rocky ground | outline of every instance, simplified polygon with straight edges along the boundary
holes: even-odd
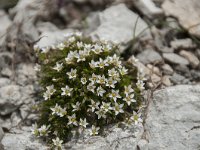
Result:
[[[45,150],[49,148],[41,141],[32,137],[30,131],[31,126],[37,118],[36,111],[33,106],[40,100],[37,94],[39,90],[36,73],[34,66],[37,60],[34,56],[33,45],[37,43],[41,48],[61,42],[63,39],[63,34],[78,30],[94,39],[111,40],[120,46],[122,56],[127,60],[133,61],[131,56],[135,56],[140,61],[136,64],[145,71],[147,79],[146,88],[148,89],[146,93],[146,102],[147,106],[143,117],[144,121],[143,125],[137,128],[131,127],[126,129],[115,126],[108,127],[106,136],[102,136],[79,138],[73,137],[71,141],[65,144],[65,149],[109,150],[113,149],[126,150],[200,150],[200,24],[200,3],[196,0],[110,0],[106,1],[102,0],[73,0],[69,1],[65,0],[21,0],[17,1],[3,0],[0,3],[0,142],[0,150],[23,150],[27,149],[38,150]]]

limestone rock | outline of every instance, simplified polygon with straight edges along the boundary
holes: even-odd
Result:
[[[174,73],[170,78],[170,79],[173,83],[178,84],[182,83],[185,79],[185,77],[177,73]]]
[[[170,65],[166,64],[163,64],[165,65],[161,65],[163,66],[161,67],[164,73],[164,74],[168,75],[172,75],[174,71],[172,67]]]
[[[142,13],[148,17],[152,19],[155,17],[157,17],[163,15],[163,10],[156,6],[152,0],[133,0],[133,2],[135,6],[135,8],[136,6],[138,10],[139,9],[141,13]]]
[[[44,142],[40,141],[32,136],[30,131],[30,127],[25,127],[21,130],[13,129],[15,130],[10,133],[6,133],[3,139],[2,138],[2,143],[4,146],[5,150],[23,150],[28,149],[37,150],[35,149],[42,150],[47,150],[48,148],[45,144]]]
[[[6,40],[5,45],[12,49],[13,49],[13,46],[16,50],[17,56],[21,59],[30,59],[31,56],[29,55],[33,45],[38,39],[39,41],[39,34],[37,29],[35,25],[39,19],[48,19],[49,20],[52,15],[57,11],[57,1],[53,0],[44,1],[42,0],[19,0],[19,1],[15,7],[9,10],[10,15],[13,17],[13,22],[8,31],[6,36]]]
[[[90,136],[83,139],[78,139],[75,144],[73,140],[69,142],[65,145],[66,147],[66,149],[81,150],[79,149],[86,150],[103,150],[101,149],[108,150],[131,150],[137,150],[137,145],[142,135],[143,131],[143,127],[134,128],[133,126],[128,129],[123,129],[115,126],[112,128],[108,130],[110,131],[105,137],[97,136],[90,137],[92,136]]]
[[[170,42],[171,47],[174,49],[194,49],[196,47],[196,43],[195,45],[192,40],[189,38],[185,38],[187,39],[177,39],[173,41]]]
[[[11,64],[13,60],[13,55],[11,53],[7,52],[1,52],[0,55],[0,71],[5,68],[9,67]]]
[[[170,80],[170,76],[169,76],[166,75],[162,77],[162,83],[166,86],[171,86],[172,84]]]
[[[64,41],[65,37],[64,35],[68,33],[72,33],[74,31],[70,29],[66,29],[64,30],[50,31],[46,31],[41,34],[40,37],[42,37],[40,41],[37,44],[39,47],[40,48],[51,46],[57,45],[58,44]]]
[[[163,4],[162,3],[162,8],[163,8],[166,15],[168,16],[172,16],[176,17],[179,21],[179,23],[191,34],[200,37],[200,18],[199,13],[200,15],[200,5],[199,0],[165,0]]]
[[[195,150],[199,149],[200,137],[200,130],[199,126],[200,118],[199,116],[200,112],[200,85],[193,86],[183,85],[171,87],[161,90],[154,92],[153,100],[151,101],[149,106],[149,110],[146,121],[146,125],[145,125],[149,142],[148,146],[150,150],[170,150],[174,149],[181,150]]]
[[[2,141],[4,134],[4,130],[3,132],[1,125],[0,128],[0,142],[1,144],[1,139]]]
[[[136,57],[144,64],[153,63],[157,63],[162,61],[162,58],[160,54],[154,50],[150,49],[147,49],[137,55]]]
[[[16,85],[6,85],[8,86],[1,87],[0,90],[0,107],[1,107],[0,111],[0,115],[6,115],[11,113],[17,109],[23,104],[25,103],[28,104],[32,104],[30,103],[34,101],[33,100],[32,98],[34,90],[33,91],[33,86],[31,85],[24,86],[24,87]]]
[[[15,6],[18,1],[19,0],[1,0],[0,3],[0,9],[2,9],[6,8],[6,9],[14,6],[14,4]]]
[[[130,10],[123,4],[119,4],[115,6],[112,6],[103,11],[104,12],[99,13],[100,24],[95,31],[93,31],[90,35],[94,40],[97,39],[111,41],[115,42],[116,44],[120,44],[121,52],[127,47],[128,47],[131,41],[134,37],[134,35],[137,36],[142,35],[146,35],[150,36],[150,33],[148,29],[148,25],[136,14]],[[135,33],[134,34],[134,29],[135,25],[136,27]],[[145,32],[142,31],[146,30],[145,31]]]
[[[193,68],[195,68],[199,66],[200,62],[198,58],[192,53],[188,51],[182,50],[180,53],[180,55],[187,59],[190,63]]]
[[[180,56],[174,53],[163,53],[163,58],[167,61],[173,64],[186,65],[190,64],[189,63],[188,60],[183,57]]]
[[[20,99],[22,95],[21,96],[20,87],[16,85],[8,85],[6,86],[5,86],[1,88],[0,89],[0,104],[1,108],[0,113],[1,115],[5,115],[10,113],[16,109],[22,102]]]
[[[0,78],[0,88],[7,85],[11,83],[11,81],[7,78]]]
[[[11,25],[11,21],[6,13],[2,10],[0,10],[0,23],[1,21],[0,26],[0,47],[1,47],[5,39],[5,35],[7,30]],[[0,6],[1,8],[1,4]]]

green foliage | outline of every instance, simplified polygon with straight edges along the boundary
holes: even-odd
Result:
[[[72,129],[80,128],[83,130],[87,127],[92,127],[90,134],[94,135],[98,134],[98,129],[101,133],[103,130],[103,126],[110,124],[128,120],[128,122],[132,121],[133,123],[138,121],[138,117],[135,117],[135,111],[138,111],[142,98],[141,92],[144,84],[136,67],[131,62],[125,62],[119,57],[115,53],[119,48],[111,43],[98,41],[94,42],[88,39],[75,34],[67,38],[66,42],[62,43],[55,47],[41,49],[37,49],[37,53],[41,67],[38,74],[40,78],[40,83],[43,88],[42,94],[44,99],[39,106],[41,114],[38,123],[39,129],[36,125],[33,130],[33,134],[44,137],[45,136],[50,142],[52,138],[55,146],[60,147],[59,139],[68,140]],[[41,134],[42,128],[44,132]],[[56,143],[57,140],[58,146]]]

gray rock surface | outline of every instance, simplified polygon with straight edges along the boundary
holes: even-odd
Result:
[[[4,136],[4,132],[1,126],[0,127],[0,142],[1,144],[1,140],[2,140]]]
[[[39,36],[42,37],[40,41],[37,44],[39,47],[40,48],[51,46],[56,45],[64,41],[65,39],[64,35],[68,33],[72,33],[74,31],[70,29],[67,29],[65,30],[49,31],[41,32],[43,33]]]
[[[123,4],[119,4],[115,6],[112,6],[103,11],[104,12],[99,13],[100,24],[95,31],[94,31],[90,34],[93,39],[98,39],[112,41],[120,45],[122,52],[130,43],[132,39],[133,41],[134,35],[136,36],[140,36],[143,31],[143,36],[145,34],[149,36],[149,34],[148,25],[136,14],[130,10]],[[134,29],[135,25],[136,27],[135,33],[134,33]],[[137,21],[138,18],[138,23]]]
[[[171,47],[174,49],[194,49],[196,46],[195,42],[194,44],[193,41],[189,38],[185,38],[187,39],[177,39],[173,41],[170,42]]]
[[[176,84],[180,84],[184,81],[182,80],[185,80],[185,77],[177,73],[174,73],[170,78],[171,81]]]
[[[162,58],[160,54],[154,50],[152,49],[147,49],[137,55],[136,57],[144,64],[153,63],[157,62],[157,63],[162,61]]]
[[[7,30],[10,25],[11,27],[11,21],[6,13],[2,10],[0,10],[0,23],[1,21],[0,26],[0,47],[1,47],[5,39],[5,35]],[[1,8],[1,4],[0,6]]]
[[[17,4],[18,0],[1,0],[0,3],[0,9],[13,7],[13,6]]]
[[[6,115],[11,113],[21,106],[23,104],[28,104],[32,102],[33,102],[32,97],[33,91],[34,93],[33,87],[32,85],[28,85],[24,87],[16,85],[6,85],[8,86],[1,87],[0,90],[0,107],[1,107],[0,111],[0,115]]]
[[[190,64],[189,63],[189,61],[183,57],[180,56],[174,53],[163,53],[163,58],[167,61],[173,64],[186,65]]]
[[[0,55],[0,71],[5,68],[7,68],[10,64],[11,66],[12,60],[13,62],[13,57],[12,53],[6,52],[1,52]]]
[[[30,1],[24,0],[20,0],[15,7],[9,10],[10,15],[13,17],[13,22],[8,31],[6,37],[5,45],[12,49],[14,48],[12,47],[16,48],[17,55],[18,55],[20,60],[31,56],[27,56],[27,52],[28,54],[32,48],[33,43],[38,40],[39,40],[39,34],[37,29],[35,25],[38,20],[41,19],[49,19],[56,11],[57,5],[57,1],[53,0],[44,1],[38,0],[28,0]]]
[[[6,78],[0,78],[0,88],[7,85],[11,83],[10,79]]]
[[[73,141],[73,140],[65,145],[66,147],[66,149],[81,150],[79,149],[86,150],[103,150],[101,149],[108,150],[137,150],[137,145],[143,133],[143,127],[134,128],[134,126],[133,126],[128,129],[123,129],[115,126],[109,129],[109,133],[104,137],[100,136],[93,136],[87,137],[83,139],[78,139],[78,141]]]
[[[133,0],[133,2],[135,6],[135,8],[136,6],[138,10],[139,9],[141,13],[142,13],[146,16],[152,19],[155,17],[157,17],[163,15],[163,10],[155,5],[153,1],[151,0]]]
[[[200,18],[199,14],[200,12],[200,5],[199,0],[165,0],[163,4],[162,3],[162,8],[163,8],[166,15],[168,16],[172,16],[176,17],[179,21],[179,22],[185,29],[189,31],[190,34],[200,37],[200,26],[199,22]]]
[[[145,127],[148,133],[149,145],[148,143],[149,150],[198,150],[200,147],[200,123],[199,125],[200,119],[199,115],[200,113],[200,85],[193,86],[183,85],[179,85],[181,86],[176,86],[157,91],[154,93],[154,97],[149,106],[149,111],[148,113]]]
[[[2,138],[2,143],[4,146],[5,150],[47,150],[48,148],[45,144],[44,142],[39,141],[39,140],[34,138],[31,134],[30,129],[31,128],[27,127],[20,130],[15,129],[10,133],[6,133],[3,139]]]
[[[119,128],[115,126],[114,126],[108,129],[105,137],[99,136],[87,136],[78,139],[74,138],[69,142],[63,145],[63,149],[84,150],[103,150],[101,149],[110,150],[114,149],[117,150],[137,150],[137,145],[140,140],[143,133],[143,128],[142,126],[136,127],[132,126],[126,129]],[[24,127],[20,130],[16,129],[12,129],[11,133],[6,133],[2,141],[2,143],[4,146],[5,150],[20,150],[31,149],[35,150],[38,149],[43,150],[47,150],[48,148],[45,143],[43,143],[36,138],[33,137],[30,132],[31,127]]]
[[[187,59],[190,63],[193,68],[195,68],[199,66],[200,62],[198,58],[191,52],[183,50],[181,52],[180,50],[180,55]]]
[[[172,75],[174,71],[172,67],[170,65],[166,64],[163,64],[165,65],[161,65],[163,66],[161,67],[163,71],[164,74],[168,75]]]

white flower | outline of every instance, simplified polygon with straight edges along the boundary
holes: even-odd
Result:
[[[70,96],[71,96],[71,91],[72,93],[73,88],[68,88],[70,87],[66,85],[66,87],[65,88],[61,88],[62,92],[61,95]]]
[[[56,103],[55,107],[49,109],[53,110],[52,111],[52,115],[57,114],[57,112],[60,112],[61,107],[57,105],[59,104]]]
[[[49,86],[45,87],[47,88],[47,92],[48,90],[50,94],[51,92],[51,96],[56,90],[54,89],[54,85]]]
[[[92,92],[94,93],[96,91],[94,91],[96,87],[96,85],[95,87],[93,83],[89,83],[87,86],[87,89]]]
[[[95,127],[93,124],[92,127],[89,131],[91,136],[92,135],[95,136],[93,135],[98,135],[98,132],[100,128],[99,127]]]
[[[92,69],[96,68],[97,66],[98,68],[98,63],[93,60],[91,60],[91,62],[89,64]]]
[[[78,55],[77,51],[70,51],[65,59],[66,63],[68,64],[73,63],[74,58]]]
[[[56,114],[57,115],[61,117],[62,117],[67,114],[66,109],[67,108],[62,108],[56,103],[55,107],[50,108],[52,111],[52,115]]]
[[[81,126],[85,128],[86,128],[86,127],[88,124],[86,120],[86,117],[83,121],[83,119],[80,119],[79,124]]]
[[[121,68],[122,66],[121,67],[122,62],[120,61],[118,56],[115,54],[111,57],[110,56],[110,61],[109,62],[113,64],[117,67]]]
[[[71,71],[69,72],[67,72],[67,75],[69,76],[69,80],[70,79],[76,78],[77,74],[77,70],[72,68],[71,67]]]
[[[103,97],[103,94],[106,92],[100,85],[97,89],[97,95]]]
[[[69,32],[62,35],[67,38],[68,38],[72,36],[73,36],[74,33],[73,32]]]
[[[106,79],[104,75],[100,76],[99,74],[96,82],[100,84],[105,84],[107,79]]]
[[[91,50],[92,46],[91,44],[85,44],[84,47],[85,49],[90,50]]]
[[[126,95],[126,97],[122,100],[126,101],[126,102],[128,105],[129,107],[132,102],[136,102],[136,100],[134,98],[134,94],[129,94],[131,95]]]
[[[143,82],[144,81],[138,80],[136,84],[137,86],[140,90],[141,91],[143,91],[145,89],[144,85],[146,84]]]
[[[90,54],[90,50],[84,48],[84,50],[83,51],[85,56],[89,56]]]
[[[51,98],[51,96],[57,91],[54,89],[54,85],[50,85],[52,86],[47,86],[46,89],[47,89],[45,93],[43,95],[44,99],[47,100]]]
[[[36,123],[32,125],[31,133],[35,136],[39,136],[39,132],[37,124]]]
[[[63,50],[65,47],[66,46],[62,43],[61,43],[57,45],[57,47],[59,50]]]
[[[98,77],[98,76],[93,73],[91,78],[88,79],[93,83],[95,83]]]
[[[69,38],[68,37],[68,41],[71,43],[72,43],[76,40],[74,36],[73,36]]]
[[[110,51],[112,49],[112,45],[111,44],[106,42],[106,44],[104,46],[104,50],[106,51]]]
[[[98,119],[102,118],[106,118],[105,112],[106,113],[104,109],[100,108],[99,110],[95,112],[98,116]]]
[[[114,61],[113,60],[113,64],[117,67],[120,68],[122,67],[122,62],[118,60]]]
[[[118,61],[119,59],[119,58],[115,53],[112,57],[112,61]]]
[[[86,56],[85,51],[79,51],[78,55],[76,56],[77,60],[77,62],[84,61],[86,60],[85,57]]]
[[[78,37],[81,37],[82,36],[82,32],[75,32],[74,35]]]
[[[111,77],[115,77],[117,75],[117,71],[113,68],[110,70],[108,70],[108,75]]]
[[[134,91],[131,86],[131,85],[123,87],[125,88],[125,91],[124,92],[127,97],[129,94],[134,92]]]
[[[111,103],[108,103],[102,102],[101,108],[104,109],[105,112],[109,112],[107,111],[112,110],[112,109],[111,105],[110,107]]]
[[[71,115],[73,116],[68,116],[69,121],[68,124],[68,125],[72,124],[73,125],[78,126],[78,124],[76,118],[76,114]]]
[[[119,73],[116,73],[112,78],[117,81],[120,81],[121,80],[120,77]]]
[[[59,64],[61,63],[56,62],[56,66],[53,67],[53,69],[59,71],[57,72],[61,71],[63,67],[63,63]]]
[[[95,44],[93,49],[91,50],[93,50],[95,54],[100,54],[102,51],[102,46],[97,44]]]
[[[143,122],[144,121],[140,118],[141,116],[140,112],[138,115],[134,110],[133,113],[133,117],[132,115],[130,119],[134,122],[135,125],[139,125],[138,124]]]
[[[38,52],[40,49],[38,45],[34,45],[33,48],[35,52]]]
[[[104,68],[104,67],[109,65],[107,62],[107,60],[102,60],[104,59],[100,58],[98,64],[99,69],[100,68]]]
[[[122,76],[127,74],[128,73],[128,69],[127,69],[124,67],[123,67],[119,69],[119,71]]]
[[[40,136],[47,136],[49,131],[48,130],[50,127],[50,125],[46,126],[47,125],[42,125],[38,130],[40,134]]]
[[[54,146],[59,147],[57,148],[61,148],[63,141],[64,140],[60,140],[57,136],[56,139],[52,139]]]
[[[75,106],[74,104],[72,104],[73,110],[71,111],[75,112],[73,111],[78,111],[80,109],[80,105],[81,103],[80,102],[76,102]]]
[[[46,91],[43,95],[44,100],[47,100],[51,98],[51,94],[50,93]]]
[[[85,78],[81,78],[81,82],[83,85],[87,83],[87,79]]]
[[[124,113],[124,112],[123,108],[124,104],[120,104],[120,105],[117,103],[116,102],[114,107],[113,108],[114,112],[115,110],[115,115],[118,115],[120,113]]]
[[[50,49],[50,47],[45,47],[41,48],[41,53],[48,53]]]
[[[106,86],[110,87],[115,88],[115,84],[118,82],[112,78],[109,78],[106,82]]]
[[[112,91],[109,95],[110,99],[111,97],[116,103],[117,98],[121,98],[121,96],[119,94],[119,90],[114,91],[116,90],[112,90]]]
[[[83,42],[77,42],[77,44],[76,42],[77,46],[79,49],[83,47]]]
[[[41,70],[41,65],[40,65],[36,63],[35,67],[34,65],[34,70],[38,72]]]
[[[95,109],[99,109],[99,104],[101,103],[97,102],[94,102],[94,100],[91,100],[91,105],[88,106],[92,108],[91,112],[92,111],[93,113]]]
[[[130,58],[130,62],[135,66],[137,66],[138,59],[137,59],[133,56]]]

